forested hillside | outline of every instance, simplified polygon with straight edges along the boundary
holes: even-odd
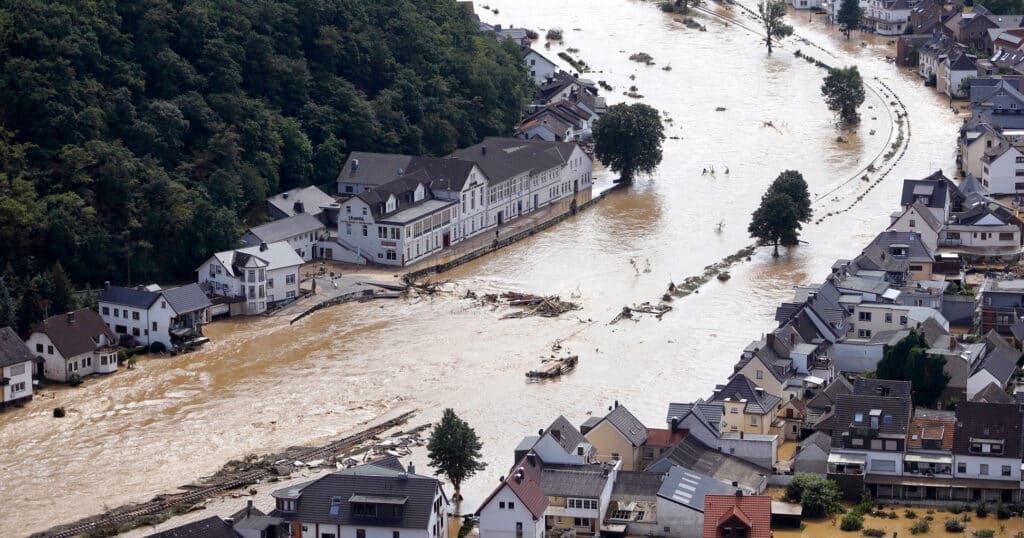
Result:
[[[9,0],[0,7],[0,106],[2,166],[0,184],[0,266],[5,269],[0,297],[0,326],[7,324],[14,303],[24,315],[18,326],[38,315],[32,302],[54,294],[53,264],[59,260],[75,284],[186,278],[209,253],[232,246],[239,235],[240,218],[270,194],[293,187],[332,181],[350,150],[440,155],[489,135],[510,134],[531,91],[517,46],[481,33],[454,0]]]

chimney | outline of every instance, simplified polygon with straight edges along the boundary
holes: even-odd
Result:
[[[791,345],[795,345],[796,336],[795,332],[791,332],[790,335],[790,343]]]
[[[949,350],[951,351],[955,350],[956,346],[956,341],[955,337],[951,335],[949,338]]]
[[[544,432],[544,430],[543,429],[539,429],[538,432],[538,436],[543,436]]]
[[[737,489],[735,493],[735,496],[740,498],[743,497],[743,492],[741,489]]]
[[[233,518],[223,518],[224,522],[230,527],[233,527],[235,523]]]
[[[408,465],[407,470],[409,474],[415,474],[416,470],[414,465],[411,461]]]
[[[674,433],[677,429],[679,420],[678,417],[673,416],[670,423],[671,425],[670,429],[670,433]]]
[[[396,171],[396,176],[402,176],[404,172],[402,168],[397,168]]]
[[[353,174],[358,170],[359,164],[359,160],[357,159],[352,159],[351,166],[351,171]]]
[[[732,487],[738,487],[738,481],[734,481],[731,483]]]
[[[282,198],[284,199],[288,199],[290,193],[286,192],[282,194]]]
[[[68,324],[74,323],[75,319],[75,312],[67,312],[66,315],[66,320]]]
[[[481,146],[481,155],[486,155],[487,153],[487,147],[485,146]]]
[[[527,454],[526,459],[528,463],[531,467],[536,467],[536,454],[535,454],[531,452]]]
[[[614,408],[618,409],[617,408],[619,407],[619,403],[618,400],[615,400],[614,403]]]
[[[524,477],[524,469],[521,467],[517,469],[515,473],[514,478],[517,483],[521,483],[523,481]]]
[[[304,211],[304,206],[303,202],[299,201],[295,201],[293,205],[293,209],[295,213],[303,213]]]
[[[246,516],[250,516],[252,514],[253,506],[253,500],[249,499],[247,503],[246,512]]]
[[[268,246],[266,242],[261,242],[259,248],[261,252],[267,251],[269,247]]]
[[[771,348],[774,344],[776,336],[774,332],[770,332],[765,335],[766,341],[766,345]]]
[[[552,435],[556,440],[561,441],[561,435],[560,430],[554,429],[552,429],[551,432]]]
[[[104,288],[105,290],[109,290],[111,288],[111,284],[109,280],[108,281],[104,281]]]

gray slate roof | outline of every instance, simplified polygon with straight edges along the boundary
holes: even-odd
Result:
[[[720,402],[706,402],[699,398],[695,403],[670,403],[666,421],[670,425],[673,418],[678,418],[681,422],[690,411],[709,426],[712,430],[717,431],[722,419],[724,411],[724,405]]]
[[[912,385],[910,381],[863,378],[858,378],[853,387],[853,394],[865,396],[884,396],[909,399],[912,398]]]
[[[999,403],[1006,404],[1014,402],[1014,399],[1009,396],[1003,388],[996,383],[993,382],[986,385],[982,390],[977,392],[971,399],[972,402]]]
[[[805,439],[799,444],[799,449],[793,457],[797,458],[809,448],[815,446],[822,450],[825,454],[829,454],[831,449],[831,437],[823,432],[819,431],[816,431]]]
[[[574,454],[578,445],[585,440],[584,436],[563,416],[559,415],[543,433],[551,433],[553,437],[564,450],[569,454]]]
[[[648,472],[668,472],[673,465],[685,468],[729,484],[735,481],[743,489],[749,492],[759,491],[763,479],[770,471],[734,456],[722,453],[709,447],[694,436],[687,436],[671,449],[664,452],[662,456],[650,464],[647,469]]]
[[[742,374],[738,374],[733,376],[725,386],[717,390],[709,401],[723,402],[727,399],[737,400],[746,400],[745,412],[749,414],[764,414],[775,413],[777,405],[781,402],[781,398],[762,390],[758,391],[759,386]]]
[[[95,351],[98,347],[96,343],[101,335],[105,336],[109,344],[113,345],[118,341],[116,336],[97,313],[88,309],[79,309],[69,318],[68,314],[60,314],[41,321],[33,327],[32,332],[39,332],[47,335],[61,355],[66,359],[88,352]]]
[[[948,184],[941,179],[908,179],[904,180],[901,198],[901,205],[906,207],[914,204],[915,202],[923,199],[925,205],[930,208],[943,208],[948,198]]]
[[[278,194],[267,199],[267,204],[272,206],[282,213],[288,216],[294,216],[297,212],[296,204],[301,204],[302,212],[314,215],[322,214],[322,208],[331,206],[336,204],[335,199],[315,186],[295,188]]]
[[[853,393],[853,386],[844,376],[840,375],[835,378],[831,383],[813,397],[807,404],[808,408],[823,410],[827,407],[833,407],[836,401],[841,395]]]
[[[631,413],[623,405],[619,405],[607,414],[604,419],[617,429],[633,446],[640,446],[647,440],[647,428]]]
[[[190,523],[154,534],[149,535],[145,538],[237,538],[237,534],[233,531],[231,526],[218,516],[212,516],[208,518]]]
[[[315,232],[326,229],[325,225],[310,213],[302,213],[251,228],[246,236],[250,235],[256,239],[246,241],[251,246],[257,246],[260,242],[271,243],[288,239],[302,234]]]
[[[882,415],[879,420],[878,430],[882,433],[895,434],[906,436],[908,430],[911,413],[911,400],[907,398],[901,398],[852,394],[840,396],[837,400],[831,425],[832,431],[832,447],[842,448],[843,444],[843,434],[848,432],[851,427],[865,428],[870,425],[870,412],[876,409],[880,410]],[[892,416],[892,421],[886,421],[884,416]],[[859,412],[861,421],[856,420]]]
[[[175,312],[180,315],[200,310],[211,307],[212,303],[196,282],[190,284],[165,290],[162,293],[168,303]]]
[[[661,473],[654,473],[630,471],[620,471],[617,474],[616,481],[613,487],[612,494],[617,495],[637,497],[648,497],[652,498],[656,497],[666,476]]]
[[[492,186],[527,171],[544,170],[565,164],[577,145],[570,142],[555,142],[533,141],[511,138],[487,137],[481,143],[454,152],[451,157],[473,162],[477,164],[488,178]]]
[[[972,375],[982,370],[989,372],[995,379],[1005,386],[1015,371],[1017,365],[1017,361],[1020,357],[1020,352],[1013,348],[994,332],[993,330],[985,336],[986,353],[983,359],[977,362]]]
[[[733,491],[731,486],[705,475],[677,466],[672,466],[658,492],[658,496],[672,502],[703,512],[705,496],[709,494],[727,494]]]
[[[372,185],[382,185],[395,179],[404,173],[413,157],[404,155],[373,153],[354,151],[349,156],[336,180],[339,183],[354,183]],[[354,161],[358,161],[358,165],[354,171]]]
[[[600,465],[545,465],[541,472],[540,483],[541,489],[546,496],[556,496],[594,498],[599,498],[608,479]]]
[[[101,291],[98,302],[105,302],[146,310],[159,298],[161,292],[148,291],[144,289],[131,288],[118,286],[112,286]]]
[[[956,433],[954,438],[953,453],[960,455],[970,455],[971,438],[1003,440],[1003,456],[1020,462],[1021,456],[1021,428],[1022,416],[1020,408],[1017,404],[1005,404],[970,402],[960,402],[956,408]]]
[[[4,327],[0,329],[0,368],[2,368],[33,360],[32,353],[12,328],[8,327]]]

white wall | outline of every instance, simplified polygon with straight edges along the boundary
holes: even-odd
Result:
[[[734,438],[730,435],[719,439],[718,444],[722,453],[731,455],[767,469],[771,469],[777,461],[778,437],[773,435],[771,440],[767,439]]]
[[[901,232],[915,232],[919,233],[923,244],[933,252],[937,249],[938,232],[927,225],[923,218],[914,207],[910,207],[895,221],[891,225],[887,230]]]
[[[267,303],[277,302],[297,297],[299,292],[300,270],[300,266],[293,266],[266,271],[266,285]],[[291,282],[288,281],[288,277],[291,277]]]
[[[877,363],[881,360],[884,350],[881,344],[872,345],[851,343],[837,342],[829,350],[829,355],[834,361],[837,369],[841,372],[848,372],[861,373],[865,371],[876,369]]]
[[[68,375],[64,359],[47,335],[43,333],[34,333],[26,340],[26,344],[34,356],[42,356],[44,359],[44,366],[43,373],[45,378],[48,379],[62,382],[66,381]],[[38,347],[43,346],[40,352]]]
[[[656,505],[656,515],[658,524],[663,532],[665,527],[669,528],[667,535],[684,538],[701,538],[703,534],[704,513],[665,499],[659,496]]]
[[[524,59],[527,69],[535,83],[539,85],[543,84],[546,80],[554,76],[556,70],[556,66],[535,51],[532,51],[526,55]]]
[[[811,473],[824,476],[827,472],[827,462],[828,454],[824,452],[816,445],[811,444],[806,448],[802,450],[798,453],[792,466],[795,473]]]
[[[429,538],[428,534],[425,530],[384,527],[376,527],[370,526],[362,527],[333,525],[310,523],[302,523],[302,538],[322,538],[325,533],[333,533],[335,538],[351,538],[356,536],[356,530],[361,529],[365,530],[366,538],[393,538],[393,532],[397,530],[402,538]]]
[[[201,285],[205,283],[218,284],[218,286],[211,288],[211,292],[217,295],[228,296],[239,296],[243,295],[243,291],[241,287],[241,283],[239,279],[230,275],[226,268],[220,262],[215,256],[211,256],[208,260],[201,265],[197,271],[197,282]],[[212,276],[209,269],[214,267],[214,273]]]
[[[44,378],[65,383],[70,375],[76,373],[83,378],[94,373],[112,373],[118,369],[117,352],[88,352],[70,358],[66,360],[54,346],[51,354],[50,347],[52,343],[45,333],[33,333],[26,342],[34,356],[42,356],[44,360]],[[43,352],[37,351],[37,345],[43,345]]]
[[[508,485],[502,485],[500,490],[480,512],[480,538],[516,538],[516,522],[522,523],[524,537],[543,538],[544,524],[543,518],[535,520],[533,516]],[[507,509],[509,502],[514,503],[515,509]],[[505,503],[506,508],[502,509],[500,503]]]
[[[997,480],[1019,482],[1021,477],[1021,465],[1019,459],[976,455],[965,455],[955,454],[954,459],[954,478]],[[988,464],[989,468],[987,476],[980,474],[980,464]],[[1010,476],[1002,476],[1001,472],[1003,465],[1008,465],[1010,469]],[[966,472],[962,473],[958,472],[959,463],[966,463]]]
[[[160,342],[170,350],[171,345],[169,331],[171,320],[176,314],[167,303],[165,298],[161,295],[148,310],[143,310],[109,302],[99,301],[98,308],[100,316],[119,339],[121,335],[131,336],[144,345],[149,345],[154,342]],[[117,326],[122,326],[125,332],[118,331]],[[115,317],[115,310],[119,313]],[[137,315],[139,319],[133,319]]]
[[[9,366],[2,369],[2,376],[9,379],[8,385],[3,386],[2,401],[6,402],[31,396],[33,392],[32,376],[33,372],[33,364],[30,360]]]

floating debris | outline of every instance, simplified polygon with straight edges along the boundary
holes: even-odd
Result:
[[[728,108],[721,106],[719,106],[715,108],[715,111],[718,112],[726,111],[727,109]]]
[[[578,362],[578,355],[572,355],[564,358],[546,361],[544,366],[539,369],[526,372],[526,377],[532,380],[547,379],[558,377],[569,372],[575,368]]]

